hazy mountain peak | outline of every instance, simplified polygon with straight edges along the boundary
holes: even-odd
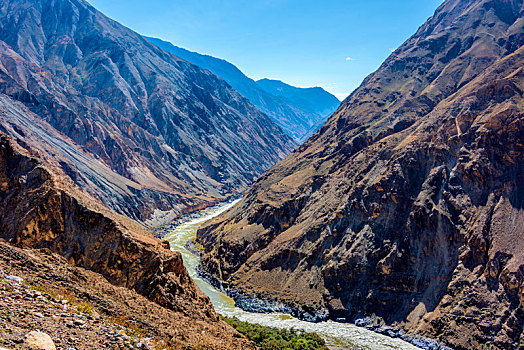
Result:
[[[340,101],[334,96],[320,87],[301,88],[290,85],[279,80],[265,78],[255,82],[264,89],[264,90],[277,96],[283,97],[305,110],[309,110],[316,113],[327,115],[331,113],[340,105]]]
[[[187,50],[160,39],[147,37],[148,40],[161,48],[212,72],[223,79],[258,108],[273,119],[282,129],[300,143],[321,127],[330,114],[336,110],[340,103],[337,98],[320,88],[298,88],[282,83],[285,93],[273,91],[270,84],[259,83],[248,77],[235,66],[225,60]]]

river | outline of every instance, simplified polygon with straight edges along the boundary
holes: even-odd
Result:
[[[184,264],[190,275],[199,287],[210,299],[216,311],[223,316],[236,317],[242,321],[279,328],[294,329],[317,333],[323,338],[329,346],[373,350],[397,349],[408,350],[414,350],[421,349],[402,340],[388,337],[351,324],[329,321],[317,323],[313,323],[302,321],[282,313],[273,313],[267,314],[247,312],[235,306],[235,301],[216,289],[197,274],[196,269],[200,258],[185,248],[185,244],[195,237],[197,229],[206,221],[230,209],[237,202],[233,202],[208,210],[204,216],[181,224],[168,233],[165,238],[171,244],[171,249],[182,254]]]

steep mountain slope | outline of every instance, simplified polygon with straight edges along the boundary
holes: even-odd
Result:
[[[323,115],[328,116],[336,110],[339,106],[340,102],[337,98],[320,87],[304,88],[298,88],[290,85],[278,80],[268,79],[260,79],[255,82],[266,91],[274,95],[283,97],[288,100],[293,102],[294,105],[299,107],[304,110],[308,110]]]
[[[524,137],[524,6],[522,0],[446,0],[434,15],[351,94],[323,127],[297,150],[258,179],[235,208],[212,221],[199,231],[198,240],[205,248],[203,265],[211,274],[244,291],[279,299],[298,308],[297,314],[316,314],[352,321],[363,316],[375,314],[390,324],[400,325],[406,330],[434,338],[458,349],[478,349],[488,345],[498,349],[522,349],[524,317]]]
[[[193,63],[198,66],[209,70],[223,79],[242,95],[248,99],[260,110],[269,116],[287,133],[300,143],[319,129],[329,115],[336,110],[340,103],[337,98],[320,88],[303,89],[284,84],[290,88],[296,89],[294,94],[284,94],[268,91],[261,85],[245,75],[234,65],[224,60],[207,55],[204,55],[181,48],[160,39],[147,37],[148,40],[163,49]],[[314,104],[304,101],[304,96],[320,102]]]
[[[188,345],[201,345],[203,331],[208,330],[205,341],[225,349],[234,348],[241,349],[250,348],[249,344],[218,318],[208,297],[201,292],[190,277],[183,264],[181,255],[171,251],[166,243],[154,237],[133,221],[110,211],[99,202],[73,184],[71,180],[57,168],[36,157],[4,134],[0,132],[0,204],[3,209],[0,213],[0,240],[3,260],[7,251],[13,252],[8,269],[23,267],[33,276],[43,276],[43,280],[57,279],[84,291],[82,295],[99,302],[99,306],[111,309],[114,302],[118,302],[121,307],[116,314],[131,314],[140,308],[154,310],[184,322],[176,321],[168,329],[159,326],[158,333],[179,335],[178,342],[188,338]],[[52,252],[61,255],[63,259],[53,258],[53,264],[34,263],[35,256],[53,256]],[[64,270],[77,270],[74,274],[75,283],[71,283],[71,275],[45,275],[59,266]],[[126,295],[130,298],[139,300],[139,305],[124,307],[118,295]],[[20,262],[26,253],[18,252],[12,246],[42,250],[27,254],[26,263]],[[102,303],[93,293],[109,293]],[[115,292],[114,286],[122,287],[125,291]],[[80,269],[89,269],[92,273],[87,274]],[[137,298],[138,293],[146,298]],[[94,281],[96,286],[88,285]]]
[[[241,191],[258,175],[292,150],[294,143],[280,128],[222,80],[211,73],[156,47],[136,33],[107,18],[83,0],[7,0],[0,7],[0,92],[4,109],[19,115],[17,119],[4,116],[0,129],[32,146],[54,150],[48,154],[59,159],[65,172],[114,210],[143,221],[151,217],[155,209],[168,211],[174,208],[174,214],[204,206]],[[14,109],[6,98],[23,103]]]

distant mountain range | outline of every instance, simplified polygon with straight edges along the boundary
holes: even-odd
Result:
[[[248,77],[234,65],[227,61],[214,57],[193,52],[176,46],[169,42],[157,38],[145,37],[151,42],[161,48],[202,68],[208,69],[223,79],[236,90],[245,97],[259,109],[270,117],[289,135],[296,141],[301,143],[315,132],[338,107],[341,103],[337,98],[320,87],[308,88],[299,88],[289,85],[277,80],[264,79],[256,81]]]
[[[293,105],[300,108],[305,111],[310,111],[322,115],[330,115],[340,105],[340,101],[336,97],[320,87],[302,88],[295,87],[278,80],[268,79],[264,79],[256,80],[257,85],[259,86],[267,92],[273,95],[282,97],[289,101],[292,101]]]

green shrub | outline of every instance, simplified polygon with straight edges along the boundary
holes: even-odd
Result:
[[[323,339],[317,333],[310,333],[293,330],[278,329],[240,321],[236,318],[232,318],[220,317],[226,322],[258,346],[261,350],[326,350],[328,349]]]
[[[94,311],[92,305],[89,304],[85,302],[81,302],[77,307],[77,311],[79,311],[90,316],[93,316]]]

